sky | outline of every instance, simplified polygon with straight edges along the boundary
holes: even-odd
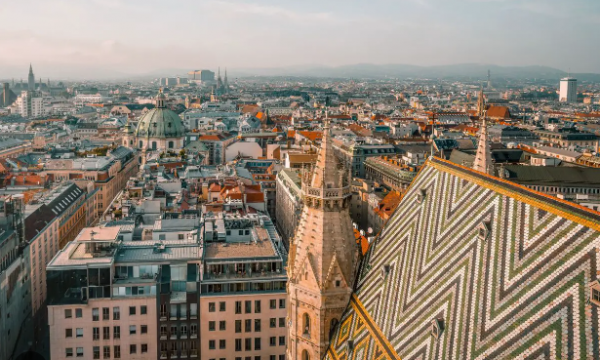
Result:
[[[37,77],[93,77],[140,75],[163,71],[166,75],[179,69],[214,69],[218,66],[227,67],[232,74],[238,69],[294,67],[318,65],[335,66],[362,63],[382,64],[441,65],[467,63],[477,63],[507,66],[538,65],[554,67],[566,71],[600,73],[600,1],[595,0],[242,0],[0,0],[0,78],[26,78],[29,63],[33,64]]]

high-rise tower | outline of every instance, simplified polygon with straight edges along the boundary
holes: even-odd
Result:
[[[35,89],[35,77],[32,69],[32,65],[30,63],[30,67],[28,77],[28,90],[30,91],[34,91]]]
[[[350,197],[351,195],[346,171],[340,168],[334,154],[329,124],[326,120],[321,147],[312,177],[306,176],[303,182],[303,199],[305,204],[298,229],[290,244],[290,254],[288,268],[288,300],[288,359],[321,360],[326,353],[332,331],[339,321],[352,293],[358,254],[349,212]]]

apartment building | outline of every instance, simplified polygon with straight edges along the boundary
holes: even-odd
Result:
[[[31,281],[29,267],[30,258],[23,239],[23,224],[24,200],[22,195],[0,196],[0,335],[0,359],[9,359],[15,351],[19,339],[32,339],[33,335],[32,330],[24,327],[24,323],[31,313]]]
[[[299,222],[301,213],[303,206],[301,182],[301,178],[298,170],[290,169],[283,169],[277,174],[276,183],[276,211],[277,215],[276,222],[279,232],[287,249],[289,249],[289,242],[296,230],[296,226]]]
[[[202,359],[252,359],[285,360],[286,338],[286,289],[287,277],[284,266],[287,259],[285,249],[269,217],[261,214],[246,213],[241,202],[228,204],[223,213],[205,219],[204,228],[205,239],[202,263],[203,272],[201,286],[200,309],[200,330],[202,335],[201,346]]]
[[[201,250],[196,239],[188,239],[168,241],[159,246],[153,241],[135,241],[127,240],[120,226],[86,228],[54,258],[48,266],[49,304],[48,308],[51,339],[51,359],[78,357],[85,359],[113,358],[142,359],[198,357],[198,264]]]
[[[95,187],[98,191],[96,197],[97,215],[101,216],[117,194],[125,188],[127,181],[139,171],[139,161],[132,150],[124,147],[119,147],[112,151],[109,156],[100,157],[69,159],[49,159],[44,165],[42,175],[48,175],[50,179],[56,182],[69,181],[81,182],[93,181]]]

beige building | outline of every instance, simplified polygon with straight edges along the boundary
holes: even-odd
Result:
[[[119,192],[125,188],[127,181],[139,171],[139,162],[133,151],[124,147],[119,147],[111,152],[110,156],[100,157],[69,159],[49,159],[44,165],[42,172],[43,176],[48,175],[50,179],[56,182],[71,181],[78,182],[84,182],[81,187],[87,186],[86,181],[93,181],[96,189],[98,189],[95,199],[97,215],[101,216],[108,206]]]
[[[206,217],[204,228],[205,247],[203,255],[203,271],[201,289],[201,305],[200,330],[202,335],[201,346],[202,359],[269,359],[285,360],[287,330],[286,325],[287,303],[285,291],[287,280],[284,268],[286,252],[273,224],[267,215],[248,214],[241,201],[227,204],[224,212],[212,217]]]

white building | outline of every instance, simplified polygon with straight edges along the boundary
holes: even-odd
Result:
[[[20,115],[24,117],[36,117],[44,115],[44,104],[43,97],[35,92],[23,91],[12,106],[12,112]]]
[[[559,96],[560,102],[573,103],[577,102],[577,80],[573,78],[568,77],[561,79],[560,84],[560,94]]]

